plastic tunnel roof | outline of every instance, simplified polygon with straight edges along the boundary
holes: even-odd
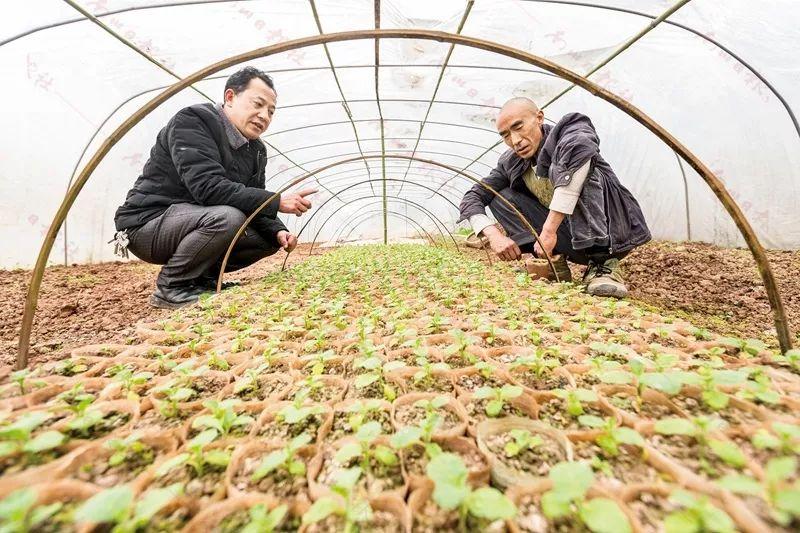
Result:
[[[782,0],[755,3],[747,0],[597,0],[593,2],[542,0],[371,0],[255,0],[249,1],[35,0],[5,3],[0,26],[0,91],[3,97],[0,168],[0,267],[32,266],[46,230],[75,176],[112,131],[167,86],[219,60],[271,44],[326,33],[376,29],[429,29],[491,41],[544,57],[587,78],[637,106],[693,152],[725,185],[767,248],[799,248],[800,234],[796,205],[800,197],[800,131],[793,109],[800,109],[800,1]],[[421,39],[380,38],[353,40],[299,48],[246,63],[272,73],[278,94],[278,110],[264,138],[268,148],[267,189],[276,190],[308,171],[362,155],[372,157],[331,167],[311,179],[320,189],[315,201],[318,206],[342,189],[304,229],[302,241],[344,234],[365,239],[384,235],[382,210],[358,217],[379,205],[384,188],[395,216],[387,218],[390,238],[438,232],[436,221],[410,202],[421,205],[452,230],[459,215],[454,207],[473,182],[445,167],[390,156],[409,156],[436,161],[479,178],[486,176],[504,150],[493,124],[498,108],[508,97],[527,95],[543,106],[550,122],[573,110],[590,116],[599,133],[603,155],[640,202],[656,239],[701,240],[734,247],[744,243],[731,218],[700,176],[655,135],[619,109],[579,87],[563,92],[571,83],[527,63],[475,48]],[[172,97],[121,138],[95,171],[73,207],[51,253],[51,263],[112,260],[113,213],[140,172],[157,133],[175,112],[189,104],[221,100],[225,78],[244,64],[223,70]],[[289,230],[299,231],[308,218],[286,217]],[[82,14],[85,9],[128,45]]]

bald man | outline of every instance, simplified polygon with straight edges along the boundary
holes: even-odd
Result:
[[[587,116],[577,113],[567,114],[553,126],[544,123],[544,114],[532,100],[523,97],[511,99],[503,105],[496,122],[498,132],[510,149],[500,157],[497,165],[482,182],[495,190],[518,209],[540,235],[540,246],[513,210],[490,191],[477,184],[465,194],[460,206],[460,219],[469,221],[476,235],[486,237],[492,250],[501,260],[518,260],[523,252],[531,252],[540,257],[561,255],[555,266],[561,280],[571,281],[567,260],[587,266],[583,279],[588,293],[598,296],[625,297],[627,293],[618,262],[634,248],[649,241],[651,236],[638,202],[622,184],[599,152],[599,140],[593,124]],[[486,216],[487,205],[498,223]]]

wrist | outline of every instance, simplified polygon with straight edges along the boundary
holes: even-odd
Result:
[[[494,224],[486,227],[480,232],[485,236],[490,239],[503,235],[500,229]]]

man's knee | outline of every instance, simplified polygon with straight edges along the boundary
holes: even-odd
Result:
[[[203,226],[204,226],[218,233],[233,234],[242,226],[247,217],[241,210],[231,206],[209,206],[207,213],[203,220]]]

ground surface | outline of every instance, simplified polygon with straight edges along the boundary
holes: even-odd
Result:
[[[348,493],[349,518],[373,533],[604,531],[619,533],[700,530],[711,521],[717,531],[796,532],[800,526],[800,467],[800,350],[782,356],[758,341],[730,338],[630,302],[590,297],[578,286],[533,280],[501,263],[492,265],[431,246],[342,247],[258,279],[155,320],[138,322],[121,343],[110,342],[78,347],[64,357],[12,374],[0,367],[0,528],[16,531],[83,531],[87,521],[104,523],[100,530],[134,530],[132,514],[147,511],[148,531],[173,532],[268,530],[265,506],[287,511],[279,532],[296,532],[302,519],[307,533],[347,531],[332,491]],[[100,270],[64,280],[67,289],[101,275]],[[90,313],[99,324],[111,314],[112,302]],[[126,266],[117,275],[129,281],[139,266]],[[149,288],[143,284],[133,296],[144,299]],[[119,292],[115,305],[132,297]]]
[[[685,317],[698,325],[711,328],[720,333],[743,337],[759,338],[773,345],[775,341],[772,317],[766,295],[749,251],[741,249],[725,249],[701,243],[678,243],[656,242],[639,249],[624,261],[632,299]],[[169,316],[169,312],[152,308],[147,303],[158,267],[137,262],[48,268],[44,279],[32,339],[32,357],[57,356],[61,349],[93,342],[122,341],[131,333],[133,325],[140,319],[155,320]],[[0,271],[0,364],[8,364],[14,356],[30,271]],[[769,255],[783,297],[792,331],[797,335],[800,328],[800,252],[771,251]],[[282,252],[243,271],[229,275],[231,279],[253,280],[279,267],[284,257]],[[290,265],[306,257],[307,245],[303,245],[290,256]],[[575,275],[580,275],[581,268],[575,268]]]

